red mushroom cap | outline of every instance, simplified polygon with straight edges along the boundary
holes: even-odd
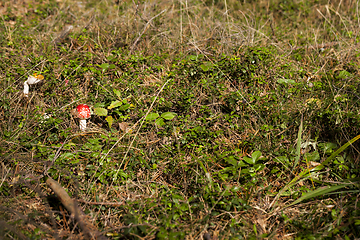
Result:
[[[91,114],[89,106],[85,104],[81,104],[76,107],[77,112],[77,116],[81,119],[86,119],[90,118]]]

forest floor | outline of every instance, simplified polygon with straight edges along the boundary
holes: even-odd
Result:
[[[0,235],[5,239],[307,239],[360,239],[359,166],[360,89],[359,70],[360,15],[358,1],[292,0],[256,1],[219,0],[141,1],[120,1],[26,0],[9,2],[2,0],[0,4],[0,164]],[[84,131],[79,130],[79,120],[71,113],[79,104],[88,104],[92,114]],[[29,84],[29,94],[24,94],[24,81]]]

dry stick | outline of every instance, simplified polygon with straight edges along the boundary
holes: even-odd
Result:
[[[130,50],[130,52],[133,52],[133,50],[140,39],[144,33],[145,33],[149,26],[152,20],[154,19],[165,12],[168,9],[164,9],[164,10],[155,16],[150,19],[145,26],[142,32],[139,36],[135,41],[132,46]]]
[[[224,0],[225,8],[225,12],[227,20],[226,23],[228,27],[228,33],[230,37],[231,35],[231,31],[229,21],[229,16],[228,11],[227,2],[228,1]]]
[[[330,6],[326,5],[326,8],[335,12],[335,13],[340,19],[344,26],[344,28],[345,28],[347,33],[349,33],[349,31],[342,17],[339,13],[338,10],[334,10],[334,9],[328,7]]]
[[[3,162],[1,162],[2,168],[2,172],[3,178],[1,180],[0,187],[2,186],[5,181],[7,176],[9,173],[11,169],[9,168],[10,169],[6,169],[6,167],[5,167]],[[5,172],[7,173],[4,173]]]
[[[79,208],[74,200],[72,200],[65,190],[64,190],[60,184],[49,177],[46,181],[47,185],[51,188],[60,200],[61,202],[66,208],[75,218],[76,219],[85,235],[87,235],[89,239],[95,239],[106,240],[107,238],[100,233],[95,226],[94,226],[87,220],[86,216]]]

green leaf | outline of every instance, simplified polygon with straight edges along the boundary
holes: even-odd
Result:
[[[194,61],[195,61],[199,58],[195,55],[191,55],[187,57],[189,58],[187,59]]]
[[[252,153],[252,157],[250,158],[245,156],[243,159],[249,164],[253,164],[252,165],[256,163],[256,161],[260,158],[262,154],[261,151],[256,151]]]
[[[238,164],[238,163],[234,157],[232,156],[230,156],[224,159],[229,163],[234,166],[237,166]]]
[[[118,107],[122,105],[122,102],[118,100],[114,101],[111,101],[113,102],[109,105],[111,106],[108,106],[108,109],[112,109]]]
[[[174,118],[176,115],[176,113],[170,112],[164,112],[166,113],[162,113],[161,116],[163,118],[166,120],[170,120]]]
[[[351,74],[345,70],[342,71],[341,70],[338,76],[338,78],[343,79],[347,78],[351,76]]]
[[[113,119],[114,120],[112,116],[107,116],[105,119],[108,123],[110,129],[113,123]]]
[[[210,70],[213,65],[211,62],[205,62],[205,63],[200,65],[200,67],[203,71],[207,72],[206,71]]]
[[[147,115],[145,119],[146,120],[150,121],[154,120],[159,117],[159,114],[157,113],[151,113]]]
[[[301,172],[289,182],[286,186],[281,189],[273,201],[273,209],[275,209],[276,204],[277,200],[283,193],[286,190],[297,183],[309,176],[310,176],[311,172],[318,171],[324,168],[324,166],[325,166],[339,154],[356,141],[360,138],[360,135],[358,135],[352,139],[348,142],[342,146],[336,151],[328,158],[318,166],[315,167],[311,169],[306,169]]]
[[[256,160],[252,158],[246,157],[247,156],[243,157],[243,160],[247,162],[249,164],[255,164],[256,162]]]
[[[260,158],[262,154],[261,151],[255,151],[254,153],[253,151],[252,158],[252,160],[253,158],[255,162]]]
[[[299,203],[303,201],[308,199],[313,198],[320,196],[322,196],[330,192],[332,192],[341,188],[348,186],[347,184],[340,184],[342,185],[328,186],[319,188],[313,191],[311,191],[305,194],[289,205],[287,206],[291,206]]]
[[[70,163],[75,164],[79,162],[80,160],[76,158],[74,158],[74,159],[70,161]]]
[[[156,118],[155,124],[161,127],[161,126],[165,125],[164,120],[163,118],[158,118],[157,120]]]
[[[75,155],[72,153],[69,152],[62,154],[60,158],[63,159],[70,159],[74,157]]]
[[[238,167],[247,167],[248,165],[242,161],[239,161],[238,163]]]
[[[122,105],[119,109],[120,111],[124,111],[130,108],[130,104],[127,103],[127,104]]]
[[[327,153],[332,153],[332,151],[335,147],[336,149],[338,145],[334,143],[328,142],[326,144],[325,142],[324,152]]]
[[[105,104],[103,103],[94,103],[96,104],[92,107],[96,108],[105,107]]]
[[[102,71],[104,71],[108,69],[110,65],[108,63],[104,63],[99,66],[104,70]]]
[[[103,108],[94,108],[94,111],[96,115],[101,116],[107,116],[108,112],[107,109]]]
[[[255,172],[256,171],[260,171],[264,169],[265,167],[265,165],[263,164],[258,164],[254,165]]]
[[[283,84],[295,84],[295,81],[290,79],[283,79],[281,78],[277,80],[278,83]]]
[[[113,90],[113,91],[119,99],[121,98],[121,94],[120,90],[114,89]]]
[[[310,153],[305,153],[304,156],[306,161],[311,161],[315,162],[319,160],[320,160],[320,156],[318,152],[319,151],[315,151]]]

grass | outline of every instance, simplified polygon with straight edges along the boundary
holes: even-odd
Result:
[[[48,0],[30,1],[12,3],[0,2],[1,21],[0,108],[1,161],[0,184],[0,235],[7,239],[87,239],[87,234],[47,184],[48,177],[56,180],[79,205],[93,226],[109,239],[354,239],[360,238],[359,181],[359,54],[358,5],[356,1],[226,1],[137,1],[92,1],[84,2]],[[86,132],[79,132],[79,122],[71,116],[71,110],[83,102],[91,106],[93,113]],[[43,75],[46,80],[31,86],[28,99],[22,95],[24,81],[34,73]]]

